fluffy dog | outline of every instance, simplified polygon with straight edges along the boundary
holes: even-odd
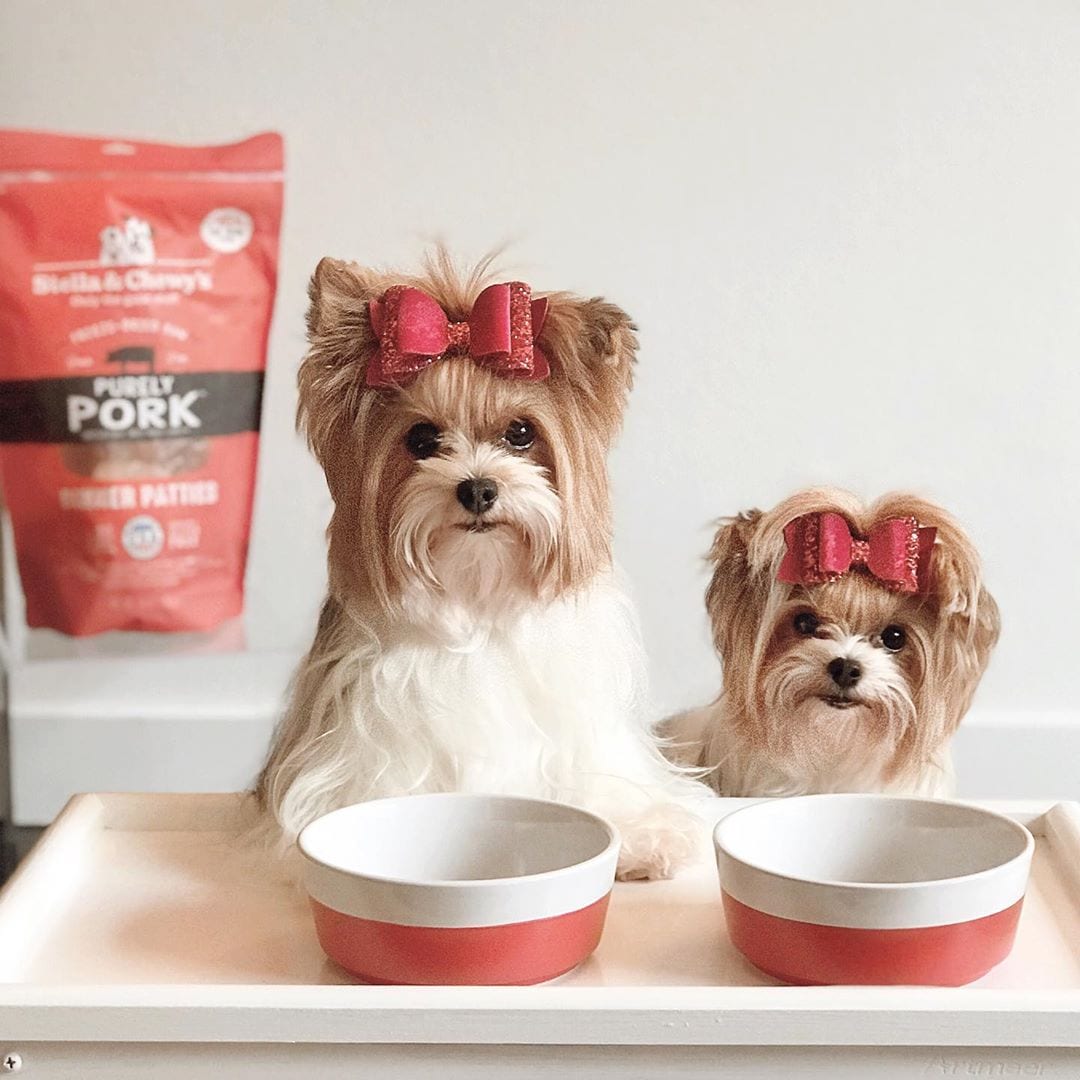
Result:
[[[673,801],[705,790],[667,763],[644,716],[644,660],[634,612],[613,574],[606,453],[621,425],[638,341],[626,313],[606,301],[557,293],[536,299],[522,282],[483,287],[486,264],[464,278],[441,256],[419,278],[384,273],[324,258],[310,285],[309,352],[300,369],[298,421],[324,471],[335,506],[329,530],[329,589],[312,647],[295,677],[290,703],[257,784],[258,797],[290,839],[311,819],[338,806],[381,796],[440,791],[515,793],[583,804],[613,819],[624,839],[619,871],[624,878],[668,876],[696,845],[696,820]]]
[[[946,795],[954,781],[948,743],[967,710],[1000,631],[998,608],[983,584],[978,553],[955,520],[942,509],[916,496],[892,493],[867,508],[847,492],[823,489],[799,493],[767,513],[754,510],[722,523],[709,554],[715,570],[705,598],[715,645],[723,663],[723,691],[713,704],[672,719],[666,727],[676,762],[709,769],[711,784],[725,796],[763,796],[845,791]]]

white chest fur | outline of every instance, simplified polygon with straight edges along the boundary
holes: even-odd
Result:
[[[463,636],[448,636],[446,621],[428,628],[406,619],[369,626],[340,617],[324,649],[315,648],[300,672],[280,748],[268,771],[267,800],[287,840],[313,819],[337,807],[372,798],[441,791],[503,793],[553,799],[583,805],[612,819],[623,835],[620,872],[627,876],[663,877],[692,854],[699,828],[673,801],[700,798],[705,789],[665,762],[651,729],[645,689],[645,661],[633,607],[610,576],[553,603],[527,605]]]
[[[644,659],[632,606],[611,580],[551,604],[533,606],[461,642],[439,640],[410,623],[381,627],[378,639],[360,647],[349,714],[355,742],[350,800],[411,791],[500,791],[572,799],[588,775],[599,769],[619,770],[619,760],[602,760],[602,749],[610,751],[610,740],[630,729],[645,732]]]

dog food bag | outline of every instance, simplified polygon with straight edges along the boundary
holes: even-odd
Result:
[[[275,288],[283,183],[281,137],[269,132],[229,146],[191,147],[0,130],[0,466],[26,604],[27,624],[82,636],[109,630],[174,631],[207,630],[240,613],[255,477],[266,345]]]

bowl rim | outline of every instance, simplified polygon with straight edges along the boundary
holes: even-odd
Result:
[[[543,881],[592,868],[616,855],[621,845],[621,837],[613,824],[600,815],[575,805],[554,800],[492,793],[448,792],[433,792],[384,797],[352,803],[321,815],[306,825],[297,836],[296,844],[303,857],[312,863],[333,872],[344,874],[351,878],[385,885],[415,888],[454,888],[467,889]],[[357,871],[333,863],[312,853],[305,843],[305,833],[326,818],[361,806],[414,800],[437,801],[494,801],[555,807],[572,813],[599,826],[607,834],[608,842],[600,852],[584,860],[538,873],[479,879],[404,878]]]
[[[1006,868],[1031,857],[1035,846],[1034,836],[1026,826],[1005,814],[964,800],[856,792],[835,792],[783,797],[767,797],[736,810],[720,819],[713,830],[714,849],[719,854],[754,871],[781,880],[799,884],[864,892],[903,892],[975,881],[1000,873]],[[723,844],[720,833],[728,823],[746,813],[780,802],[786,803],[819,800],[859,800],[871,802],[913,803],[962,807],[984,817],[1005,822],[1013,832],[1023,836],[1025,842],[1022,850],[1002,862],[972,873],[914,881],[890,882],[871,882],[803,876],[772,869],[732,853]]]

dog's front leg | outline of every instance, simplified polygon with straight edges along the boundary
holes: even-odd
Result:
[[[647,733],[627,731],[604,746],[611,756],[605,756],[604,770],[587,775],[584,784],[584,803],[609,819],[619,831],[622,841],[617,873],[620,880],[647,880],[668,878],[700,855],[705,846],[706,828],[703,821],[694,811],[694,805],[709,797],[708,789],[690,777],[675,770],[663,758],[651,737]]]

